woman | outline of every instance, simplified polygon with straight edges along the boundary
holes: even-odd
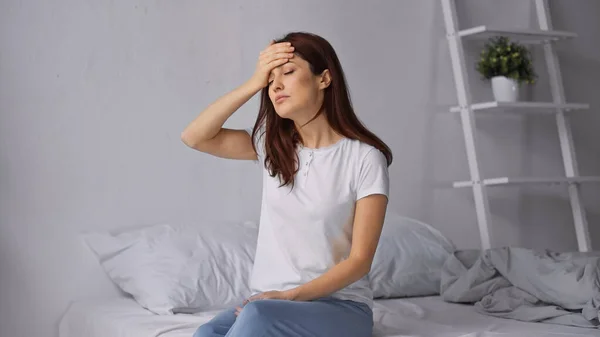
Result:
[[[263,194],[257,246],[250,285],[253,295],[239,306],[223,312],[197,330],[195,337],[323,336],[368,337],[372,332],[372,293],[367,276],[377,247],[385,215],[389,190],[388,166],[392,163],[392,152],[383,142],[361,124],[353,111],[341,66],[333,48],[326,40],[313,34],[297,32],[289,34],[279,41],[274,41],[260,53],[255,73],[247,82],[213,103],[182,132],[182,142],[195,149],[223,158],[257,160],[263,167]],[[222,128],[226,120],[242,105],[261,89],[261,107],[254,127],[245,131]]]

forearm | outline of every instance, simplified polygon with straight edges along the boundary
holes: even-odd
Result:
[[[194,119],[183,131],[181,137],[186,144],[193,144],[211,139],[215,137],[229,117],[258,92],[262,88],[251,81],[245,83],[219,98],[211,104]]]
[[[327,296],[344,288],[359,280],[369,272],[370,268],[370,263],[356,259],[349,258],[339,263],[325,273],[315,279],[289,291],[292,295],[292,299],[299,301],[308,301]]]

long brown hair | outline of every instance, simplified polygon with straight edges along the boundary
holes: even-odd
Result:
[[[360,122],[353,109],[344,73],[335,51],[328,41],[317,35],[304,32],[292,32],[275,42],[291,42],[294,48],[294,53],[309,63],[311,71],[314,75],[320,75],[325,69],[329,69],[331,80],[330,85],[325,89],[323,105],[319,110],[319,114],[324,110],[328,122],[335,132],[350,139],[358,140],[371,145],[380,150],[386,157],[388,166],[392,164],[393,157],[390,148],[380,139]],[[259,129],[263,130],[260,137],[264,137],[265,153],[264,163],[272,177],[279,175],[281,186],[294,185],[294,177],[298,169],[298,158],[296,150],[297,144],[302,141],[293,121],[289,119],[282,118],[276,113],[268,93],[269,87],[262,88],[260,109],[252,133],[252,139],[256,139],[256,135]],[[253,147],[257,146],[253,141]]]

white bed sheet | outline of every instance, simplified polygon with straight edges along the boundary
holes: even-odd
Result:
[[[374,310],[375,325],[373,337],[509,337],[535,337],[600,336],[600,330],[580,328],[541,323],[521,322],[514,320],[496,318],[476,313],[471,305],[461,305],[443,302],[439,297],[423,297],[404,299],[377,300]],[[185,315],[163,316],[155,315],[142,308],[133,299],[121,298],[76,302],[71,305],[61,320],[59,329],[61,337],[191,337],[199,325],[209,320],[218,312],[206,312],[195,315]]]

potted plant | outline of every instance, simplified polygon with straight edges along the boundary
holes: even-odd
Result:
[[[532,65],[530,52],[526,47],[518,43],[512,42],[506,37],[501,36],[488,39],[481,53],[480,58],[477,64],[476,68],[485,80],[491,80],[494,97],[496,101],[505,101],[514,102],[518,100],[519,96],[519,88],[522,83],[534,84],[537,77]]]

